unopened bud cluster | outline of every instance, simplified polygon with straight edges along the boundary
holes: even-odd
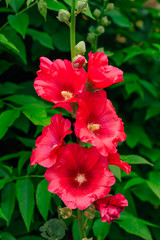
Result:
[[[81,12],[83,12],[87,10],[88,5],[87,0],[80,0],[82,1],[78,1],[77,4],[77,14]]]
[[[69,22],[70,18],[71,15],[69,11],[62,9],[60,9],[58,13],[58,17],[57,17],[60,22],[64,22],[65,23]]]

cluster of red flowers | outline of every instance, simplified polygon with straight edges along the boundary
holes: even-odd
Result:
[[[105,197],[109,194],[111,187],[115,182],[115,178],[108,168],[109,165],[116,165],[129,174],[131,168],[127,163],[120,160],[120,156],[117,152],[117,144],[126,139],[122,120],[118,117],[111,101],[107,99],[105,90],[100,90],[116,83],[123,81],[123,72],[117,68],[109,65],[107,56],[103,53],[89,53],[88,68],[87,74],[83,68],[83,56],[76,60],[76,68],[70,61],[57,59],[53,62],[44,57],[40,57],[40,69],[37,73],[38,77],[35,79],[34,86],[37,94],[44,99],[54,103],[56,107],[61,107],[71,112],[76,119],[74,126],[75,134],[81,145],[74,143],[66,144],[64,140],[65,136],[72,133],[70,129],[71,123],[68,119],[64,119],[61,114],[54,115],[51,119],[51,124],[45,127],[42,132],[42,135],[37,138],[36,143],[36,148],[33,150],[31,158],[31,165],[39,164],[47,168],[45,174],[45,178],[50,182],[48,188],[50,192],[58,194],[68,208],[74,209],[77,208],[84,210],[93,203],[97,209],[101,214],[102,221],[110,222],[116,219],[128,204],[127,201],[122,194]],[[89,148],[82,147],[83,143],[89,143],[93,146]]]

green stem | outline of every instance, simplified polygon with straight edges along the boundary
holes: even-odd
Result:
[[[97,51],[98,41],[98,36],[99,38],[98,34],[95,38],[93,46],[93,52],[96,52]]]
[[[79,230],[80,240],[81,240],[85,237],[85,233],[83,223],[83,211],[78,209],[77,208],[78,222],[78,226]]]
[[[76,55],[75,46],[76,42],[75,41],[75,28],[76,24],[75,9],[75,0],[72,0],[72,4],[71,15],[71,19],[70,34],[70,38],[71,54],[71,60],[73,60],[73,59]]]
[[[17,15],[18,15],[24,12],[32,7],[36,4],[37,4],[37,1],[36,1],[29,6],[25,8],[16,14]],[[9,23],[8,20],[0,29],[1,32]]]

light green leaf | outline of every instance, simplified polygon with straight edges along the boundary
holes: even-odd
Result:
[[[99,219],[95,221],[93,225],[93,230],[94,234],[98,239],[102,239],[102,240],[106,238],[109,232],[110,228],[111,225],[109,223],[105,222],[101,222],[101,220]]]
[[[0,239],[3,240],[16,240],[16,238],[11,234],[7,232],[4,232],[0,233]]]
[[[127,17],[120,13],[118,10],[115,9],[107,13],[108,16],[110,16],[114,23],[119,26],[123,28],[130,28],[131,26],[131,25]]]
[[[10,0],[5,0],[6,4],[7,9],[10,2]]]
[[[39,100],[34,97],[29,95],[24,95],[21,94],[17,95],[12,95],[3,99],[6,101],[9,101],[19,105],[25,105],[35,103],[39,103]]]
[[[45,126],[49,124],[50,124],[50,119],[51,118],[47,117],[47,113],[45,107],[43,105],[39,104],[28,104],[24,106],[22,112],[23,110],[23,112],[28,119],[36,125]]]
[[[10,5],[15,12],[17,13],[20,8],[21,8],[25,1],[26,0],[10,0]]]
[[[46,32],[42,32],[32,29],[28,29],[27,34],[28,34],[34,39],[32,40],[36,40],[40,42],[40,44],[41,44],[46,47],[50,49],[55,49],[53,48],[52,39],[49,34],[45,33]]]
[[[119,181],[121,181],[121,169],[117,166],[109,165],[109,168],[110,170]]]
[[[160,200],[160,183],[156,182],[158,183],[150,181],[149,181],[145,182],[147,183],[149,187]]]
[[[6,47],[14,51],[19,52],[19,51],[14,44],[9,41],[3,34],[0,34],[0,43]]]
[[[138,218],[126,212],[122,212],[119,220],[121,221],[117,223],[119,224],[119,226],[129,233],[133,234],[134,235],[138,236],[146,240],[152,240],[152,237],[150,232],[146,225],[146,222],[141,219]]]
[[[20,211],[26,226],[28,231],[29,231],[31,222],[33,215],[35,202],[34,197],[34,187],[30,179],[28,178],[27,178],[23,180],[18,180],[16,184],[17,196],[18,201],[19,203]]]
[[[27,0],[27,7],[29,7],[29,5],[33,2],[35,1],[33,0]]]
[[[49,192],[47,188],[48,187],[48,183],[45,179],[41,181],[38,185],[36,193],[36,200],[38,209],[45,221],[47,221],[48,213],[50,206],[50,204],[52,193]]]
[[[8,226],[13,212],[14,211],[15,203],[16,192],[15,183],[11,182],[12,183],[8,183],[4,188],[1,193],[1,207],[4,214],[7,219],[7,224]]]
[[[153,164],[144,158],[137,155],[121,155],[120,158],[121,160],[125,161],[130,164],[147,164],[151,166],[153,166]]]
[[[20,116],[20,111],[17,109],[13,110],[7,110],[3,112],[0,116],[0,139],[4,138],[3,137],[6,133],[9,127],[13,125],[14,121]]]
[[[40,13],[44,18],[46,21],[47,11],[47,4],[45,0],[39,0],[38,3],[38,9]]]
[[[61,9],[63,9],[68,10],[66,6],[62,3],[55,0],[45,0],[47,4],[47,8],[51,10],[58,11]]]
[[[29,23],[29,18],[27,14],[25,13],[21,13],[23,14],[15,15],[9,15],[8,18],[9,23],[17,32],[21,34],[24,39],[25,37]]]

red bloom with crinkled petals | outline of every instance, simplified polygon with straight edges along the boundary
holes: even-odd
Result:
[[[43,99],[47,100],[56,104],[60,103],[62,108],[64,102],[66,107],[66,103],[76,102],[77,101],[75,96],[79,93],[83,91],[84,89],[87,76],[86,72],[82,69],[74,68],[73,64],[70,62],[71,61],[58,59],[53,62],[52,62],[48,59],[44,57],[40,57],[40,69],[37,73],[38,77],[35,79],[34,83],[34,87],[38,95],[42,97]]]
[[[72,126],[69,120],[63,118],[61,112],[58,116],[58,114],[54,115],[51,119],[51,124],[43,128],[42,135],[41,135],[37,138],[36,143],[36,147],[37,148],[32,151],[31,162],[31,166],[38,164],[48,168],[49,167],[53,166],[55,163],[57,158],[57,154],[59,150],[64,144],[64,140],[63,140],[65,136],[72,133],[72,131],[68,129]]]
[[[126,139],[126,134],[124,133],[124,129],[122,120],[117,115],[111,101],[106,99],[106,92],[102,90],[94,93],[87,91],[79,95],[79,99],[78,101],[79,107],[77,113],[77,118],[75,124],[75,133],[77,137],[79,137],[82,142],[86,142],[91,144],[96,147],[99,152],[106,157],[109,153],[113,153],[118,152],[116,148],[119,141],[121,142]]]
[[[114,153],[116,154],[109,154],[108,157],[108,163],[109,165],[113,165],[117,166],[127,173],[128,174],[130,173],[131,169],[131,167],[128,163],[121,160],[120,161],[120,157],[119,153]]]
[[[93,89],[102,89],[107,87],[113,84],[123,81],[123,72],[119,69],[110,65],[108,65],[108,59],[105,53],[99,52],[93,53],[93,55],[90,51],[89,55],[88,66],[88,83],[92,83],[92,84]]]
[[[97,210],[99,210],[101,215],[101,220],[102,222],[106,222],[107,221],[109,223],[115,220],[115,219],[120,217],[120,212],[124,211],[124,209],[127,205],[128,207],[128,202],[122,194],[117,194],[112,196],[106,197],[102,199],[97,200],[94,204]]]
[[[72,209],[78,208],[82,210],[85,209],[93,202],[97,199],[105,197],[110,191],[110,186],[115,183],[115,179],[113,175],[108,168],[108,164],[105,157],[101,156],[96,149],[97,148],[92,147],[89,149],[85,148],[73,143],[74,144],[69,144],[64,147],[59,151],[57,161],[53,167],[46,170],[45,177],[49,183],[48,189],[50,192],[58,194],[63,201],[66,205],[68,207]]]

